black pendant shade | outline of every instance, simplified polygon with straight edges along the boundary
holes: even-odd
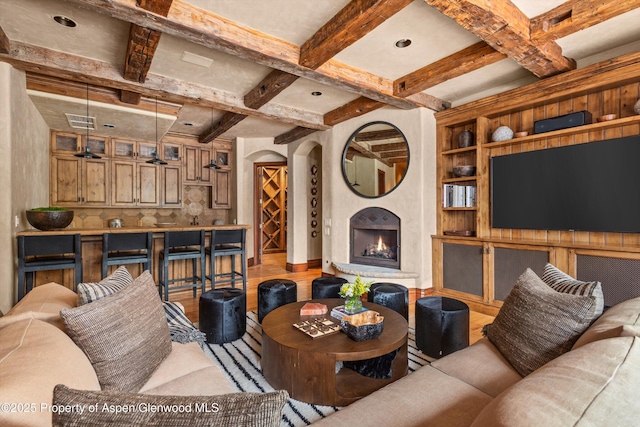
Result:
[[[157,150],[154,150],[153,153],[153,158],[146,161],[146,163],[150,164],[161,165],[165,165],[168,163],[159,158]]]
[[[203,168],[212,169],[220,169],[222,168],[218,165],[216,163],[214,159],[211,159],[210,163],[204,166],[203,167]]]

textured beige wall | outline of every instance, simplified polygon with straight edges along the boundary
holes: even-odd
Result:
[[[15,303],[16,281],[16,261],[17,257],[15,237],[15,233],[27,227],[25,210],[37,206],[47,206],[49,202],[49,129],[26,94],[26,78],[24,72],[16,70],[7,64],[0,63],[0,150],[4,155],[0,160],[0,223],[3,242],[0,246],[0,310],[5,312]],[[15,227],[15,216],[19,218],[19,225]]]

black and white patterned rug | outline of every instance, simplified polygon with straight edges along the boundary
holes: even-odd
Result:
[[[261,326],[257,320],[257,315],[250,311],[247,315],[247,332],[241,339],[221,345],[211,344],[205,344],[204,351],[222,370],[238,391],[243,392],[268,392],[274,390],[263,377],[260,365],[262,333]],[[306,426],[341,409],[337,407],[313,405],[292,399],[290,399],[284,408],[281,426],[286,427]],[[409,364],[409,374],[430,362],[415,346],[415,336],[413,328],[409,328],[408,354]]]

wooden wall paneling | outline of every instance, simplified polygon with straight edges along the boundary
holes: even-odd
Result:
[[[569,99],[558,102],[558,111],[559,115],[563,115],[578,111],[580,110],[576,110],[573,102],[573,98],[569,98]],[[563,230],[558,232],[559,242],[566,242],[571,243],[574,239],[574,231]],[[572,134],[568,134],[561,136],[558,140],[560,147],[566,146],[573,145],[574,141]]]
[[[532,108],[527,108],[520,112],[520,130],[529,132],[529,134],[533,134],[534,113]],[[532,151],[535,147],[535,143],[533,141],[529,141],[521,144],[521,151],[524,152]],[[534,234],[533,230],[522,230],[521,238],[524,240],[534,240]]]
[[[603,114],[603,99],[602,92],[598,92],[594,93],[587,94],[587,99],[588,109],[591,113],[594,120]],[[605,233],[601,232],[589,232],[589,244],[596,246],[604,246],[606,242]],[[590,142],[604,139],[604,130],[595,130],[588,133],[588,139]]]
[[[489,160],[490,150],[484,148],[484,144],[490,140],[489,133],[490,120],[485,117],[478,117],[476,123],[476,162],[477,167],[476,171],[477,179],[477,201],[486,199],[489,195],[489,191],[490,181],[489,183],[490,169]],[[477,237],[484,237],[489,234],[491,222],[490,215],[490,206],[486,203],[478,202],[476,209],[476,226],[475,228]]]
[[[620,87],[607,89],[602,92],[602,96],[603,114],[615,114],[620,118]],[[605,233],[605,240],[609,246],[610,245],[623,246],[623,238],[621,233]],[[604,139],[618,138],[622,136],[622,131],[621,127],[612,127],[604,130]],[[597,117],[594,117],[594,122],[597,122]]]
[[[560,112],[560,106],[558,102],[553,102],[545,105],[545,118],[551,118],[556,117],[562,115]],[[556,230],[548,230],[546,242],[560,242],[560,232]],[[547,139],[547,147],[551,148],[560,147],[560,141],[558,137],[551,137]]]

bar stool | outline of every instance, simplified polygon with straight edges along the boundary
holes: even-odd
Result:
[[[297,285],[294,281],[286,279],[273,279],[261,282],[258,286],[258,322],[262,323],[263,318],[270,312],[279,307],[286,304],[292,303],[297,301]]]
[[[164,232],[164,248],[159,254],[158,272],[160,297],[163,298],[163,286],[164,288],[164,300],[168,302],[169,284],[176,282],[187,282],[187,284],[172,287],[171,290],[192,288],[194,299],[197,293],[197,287],[200,286],[203,294],[205,291],[205,272],[206,268],[205,249],[205,230],[198,230],[196,231],[186,231]],[[184,260],[192,259],[192,276],[173,278],[169,279],[169,265],[171,261]],[[197,261],[200,260],[200,274],[198,275]]]
[[[152,271],[152,232],[145,233],[107,233],[103,234],[102,273],[102,279],[108,276],[108,266],[112,265],[135,264],[142,264],[144,270]]]
[[[340,289],[342,285],[349,282],[345,278],[339,277],[321,277],[317,278],[312,281],[312,299],[335,298],[340,298],[339,293]]]
[[[368,301],[390,308],[402,315],[408,321],[408,289],[404,286],[394,283],[381,282],[372,284],[367,297]]]
[[[33,288],[34,272],[55,270],[74,269],[75,273],[74,292],[78,283],[82,282],[82,259],[80,234],[72,235],[30,236],[18,236],[18,301]]]
[[[229,283],[235,288],[235,282],[242,280],[243,289],[246,293],[246,253],[245,249],[246,237],[246,228],[231,230],[211,230],[210,246],[206,248],[206,255],[210,260],[210,271],[211,275],[206,277],[211,280],[212,286],[215,290],[216,284]],[[215,257],[231,256],[231,272],[227,273],[215,273]],[[241,259],[241,272],[236,271],[235,260],[235,255],[240,255]]]
[[[206,334],[206,342],[213,344],[220,344],[234,341],[242,337],[246,331],[246,295],[244,291],[234,288],[221,288],[205,292],[200,296],[199,303],[199,329]]]
[[[415,306],[415,325],[416,347],[429,357],[439,358],[469,346],[469,307],[462,301],[446,297],[433,296],[417,299]]]

